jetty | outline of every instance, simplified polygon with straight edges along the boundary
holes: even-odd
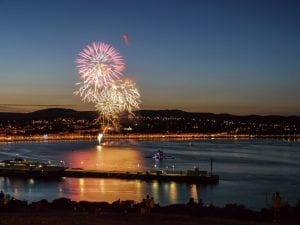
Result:
[[[80,168],[66,168],[63,170],[58,171],[42,170],[26,170],[17,168],[13,169],[1,168],[0,166],[0,176],[7,177],[35,178],[46,179],[58,179],[66,177],[79,178],[110,178],[117,179],[136,180],[153,181],[151,180],[164,181],[169,181],[190,183],[197,184],[214,184],[219,182],[219,176],[213,174],[206,171],[201,171],[196,168],[194,170],[180,171],[169,171],[157,170],[135,171],[125,172],[127,171],[110,171],[88,170]]]
[[[170,181],[190,183],[203,184],[214,184],[219,182],[219,176],[212,174],[207,173],[207,171],[200,171],[196,168],[193,170],[189,170],[184,172],[182,171],[156,171],[152,170],[131,172],[117,171],[105,171],[89,170],[85,170],[78,168],[74,168],[70,169],[66,169],[61,176],[67,177],[86,178],[108,178],[125,179],[130,180],[130,179],[150,181],[154,180],[161,181]]]

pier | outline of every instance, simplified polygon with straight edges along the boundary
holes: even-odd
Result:
[[[87,178],[103,178],[130,179],[150,181],[154,180],[163,181],[170,181],[190,183],[207,184],[214,184],[219,182],[219,176],[211,174],[209,174],[205,171],[201,171],[195,170],[185,172],[177,171],[169,171],[171,172],[163,171],[149,171],[151,170],[145,171],[128,172],[120,171],[100,171],[94,170],[72,169],[68,169],[63,172],[62,176],[66,177]]]
[[[48,179],[57,179],[65,177],[80,178],[110,178],[117,179],[136,180],[153,181],[151,180],[164,181],[170,181],[190,183],[197,184],[214,184],[219,182],[219,176],[213,174],[206,171],[199,171],[196,167],[194,170],[180,171],[157,171],[153,170],[139,171],[110,171],[88,170],[80,168],[68,168],[64,170],[60,171],[35,170],[7,169],[0,168],[0,176],[7,177],[35,178]]]

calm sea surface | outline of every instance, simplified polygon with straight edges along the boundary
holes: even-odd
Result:
[[[149,193],[161,205],[180,203],[186,203],[190,197],[203,200],[204,204],[213,204],[219,206],[223,206],[228,203],[238,203],[257,210],[261,208],[270,206],[271,194],[276,191],[280,192],[284,201],[295,205],[300,197],[300,141],[264,139],[234,140],[215,140],[205,140],[182,141],[121,141],[105,142],[101,147],[95,142],[88,141],[0,143],[0,159],[10,159],[18,155],[24,158],[33,160],[57,162],[63,160],[68,167],[73,168],[97,169],[101,170],[132,171],[149,169],[172,170],[183,170],[192,169],[196,166],[203,170],[210,170],[210,159],[213,159],[213,172],[221,177],[218,185],[194,185],[172,182],[148,182],[136,180],[101,179],[87,178],[82,179],[74,178],[68,178],[50,181],[35,179],[10,178],[0,177],[0,187],[4,192],[22,200],[35,201],[43,199],[52,200],[61,197],[66,197],[76,201],[84,200],[93,201],[106,201],[111,202],[119,199],[140,201]],[[159,162],[147,157],[151,156],[159,149],[163,150],[165,154],[174,157],[173,159],[166,159]]]

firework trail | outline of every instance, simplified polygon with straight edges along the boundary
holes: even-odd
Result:
[[[109,84],[105,87],[101,89],[103,90],[98,94],[96,101],[96,106],[95,104],[96,109],[99,113],[101,119],[104,124],[109,124],[110,122],[114,126],[118,125],[116,123],[120,113],[126,111],[133,115],[132,109],[138,109],[141,102],[140,99],[140,95],[135,85],[136,84],[129,80],[124,81],[119,80],[111,84]]]
[[[100,118],[102,122],[102,124],[108,124],[113,123],[111,124],[115,125],[115,121],[117,117],[122,110],[122,107],[121,100],[118,95],[115,89],[111,87],[106,87],[106,89],[105,87],[99,96],[98,95],[97,101],[95,105],[96,109],[99,113]]]
[[[73,94],[79,95],[82,101],[94,103],[96,110],[99,114],[99,118],[104,129],[104,130],[111,125],[117,127],[119,117],[122,112],[126,111],[133,115],[133,109],[139,109],[140,99],[140,94],[133,81],[126,79],[121,79],[125,65],[122,56],[110,45],[103,43],[94,43],[85,48],[79,53],[79,57],[76,61],[81,81],[75,85],[79,87]]]
[[[88,102],[95,103],[97,99],[97,89],[96,89],[93,87],[84,82],[79,82],[75,84],[77,85],[75,86],[79,86],[79,89],[74,92],[75,95],[79,95],[81,98],[83,102]]]
[[[120,81],[114,83],[114,89],[116,90],[117,94],[119,97],[121,106],[123,111],[127,111],[132,114],[132,110],[134,109],[138,109],[141,102],[140,99],[140,95],[136,87],[135,88],[135,83],[130,80]]]
[[[122,35],[122,38],[125,44],[128,46],[130,45],[129,37],[130,36],[126,33]]]

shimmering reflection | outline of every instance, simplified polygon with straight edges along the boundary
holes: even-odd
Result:
[[[198,192],[200,188],[198,185],[194,184],[193,184],[191,185],[190,186],[190,197],[197,201],[199,201],[200,197],[198,194]]]
[[[66,158],[67,166],[71,168],[79,168],[90,169],[103,170],[114,171],[112,170],[119,171],[134,171],[141,170],[145,169],[144,164],[144,157],[141,152],[136,149],[128,147],[124,147],[102,146],[96,146],[91,148],[69,152]]]
[[[103,201],[112,202],[118,199],[125,200],[131,199],[137,202],[141,201],[145,194],[145,185],[141,185],[141,181],[131,180],[133,181],[127,181],[112,179],[87,179],[89,178],[81,179],[69,178],[60,184],[65,196],[73,200],[78,201],[84,200],[91,201]]]
[[[152,193],[154,196],[158,196],[159,194],[159,185],[158,181],[154,180],[152,184]]]
[[[79,188],[80,190],[79,191],[81,196],[85,191],[85,188],[84,190],[85,186],[85,179],[81,178],[78,179],[79,183]]]
[[[170,182],[169,192],[169,196],[170,202],[171,204],[175,204],[177,201],[178,196],[177,187],[175,182]]]
[[[170,204],[175,204],[179,202],[187,202],[190,197],[194,197],[197,201],[197,193],[188,193],[187,190],[196,191],[196,186],[192,186],[185,184],[180,184],[173,182],[157,182],[159,181],[148,182],[137,180],[130,180],[106,179],[82,178],[83,179],[68,178],[59,184],[59,189],[62,195],[73,200],[78,201],[84,200],[91,201],[103,201],[112,202],[120,198],[122,200],[133,200],[139,203],[148,194],[154,197],[155,201],[161,205]]]

